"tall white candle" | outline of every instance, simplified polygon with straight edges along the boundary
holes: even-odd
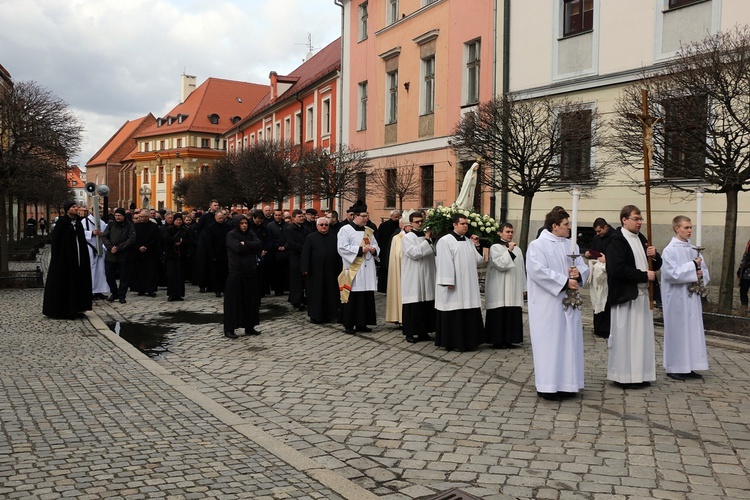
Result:
[[[695,235],[695,244],[697,247],[701,247],[702,239],[702,202],[703,192],[700,188],[696,190],[697,207],[697,211],[695,225],[694,229]]]
[[[577,249],[577,237],[578,207],[578,203],[581,190],[577,186],[572,189],[573,200],[572,204],[571,217],[571,255],[576,253]]]

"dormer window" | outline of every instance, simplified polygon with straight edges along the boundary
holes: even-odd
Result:
[[[159,117],[161,118],[157,118],[156,123],[157,121],[157,127],[161,127],[163,124],[163,118]]]
[[[218,124],[219,122],[219,115],[215,113],[208,116],[209,119],[211,124]]]
[[[183,123],[184,119],[189,115],[179,114],[178,113],[177,118],[179,124]]]
[[[233,116],[231,120],[233,124],[235,124],[242,120],[240,116]]]
[[[173,119],[173,117],[169,116],[167,119],[167,125],[172,125]]]

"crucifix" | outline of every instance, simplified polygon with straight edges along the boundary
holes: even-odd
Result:
[[[642,125],[644,165],[644,175],[646,203],[647,246],[650,246],[652,241],[651,224],[650,181],[650,170],[653,160],[654,142],[653,127],[662,119],[654,117],[648,115],[648,90],[642,88],[641,93],[641,114],[628,113],[627,116],[632,119],[639,121]],[[653,309],[654,303],[654,293],[653,282],[649,282],[649,288],[650,308]],[[653,261],[651,257],[647,257],[649,270],[653,270]]]

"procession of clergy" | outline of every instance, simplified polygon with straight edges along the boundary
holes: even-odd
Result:
[[[408,342],[427,338],[429,332],[435,331],[435,344],[450,350],[473,350],[484,342],[498,347],[513,348],[523,341],[522,305],[527,290],[529,327],[537,395],[551,401],[576,396],[584,387],[583,332],[580,309],[564,300],[588,281],[595,310],[595,333],[608,339],[608,380],[625,389],[647,388],[656,378],[654,328],[649,286],[660,269],[664,324],[663,364],[669,378],[680,381],[703,378],[697,371],[708,369],[702,314],[701,294],[696,285],[706,286],[710,276],[698,248],[691,244],[692,224],[688,217],[678,216],[672,220],[674,236],[660,255],[639,232],[644,221],[637,206],[627,205],[620,212],[621,227],[615,230],[599,217],[594,224],[596,234],[591,251],[586,251],[587,264],[576,246],[571,250],[569,213],[557,206],[548,213],[538,238],[529,244],[524,270],[524,256],[512,240],[514,229],[508,222],[500,225],[500,242],[489,248],[485,288],[486,319],[483,328],[477,266],[485,260],[478,237],[466,237],[469,222],[461,215],[453,216],[453,230],[434,244],[429,231],[421,232],[422,214],[413,212],[390,244],[388,275],[386,322],[401,322]]]

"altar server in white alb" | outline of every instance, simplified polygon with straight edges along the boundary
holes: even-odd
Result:
[[[409,223],[412,227],[412,231],[404,235],[402,241],[401,276],[401,291],[403,332],[407,342],[412,343],[419,341],[429,341],[433,340],[429,334],[435,331],[435,277],[436,273],[435,250],[430,231],[421,231],[425,216],[420,212],[411,212],[409,216]]]
[[[692,222],[688,217],[680,215],[673,219],[673,228],[675,235],[662,252],[661,278],[664,325],[663,363],[668,377],[676,380],[699,379],[703,377],[694,370],[708,370],[708,364],[703,321],[701,295],[696,290],[689,290],[701,277],[705,286],[709,280],[708,269],[702,256],[690,241],[692,230]]]
[[[491,246],[485,284],[485,303],[486,311],[485,330],[486,336],[485,341],[492,344],[496,348],[513,348],[523,342],[523,325],[522,310],[526,288],[526,277],[523,254],[518,246],[512,241],[514,230],[512,224],[506,222],[501,225],[499,230],[500,242]]]
[[[353,220],[348,224],[342,227],[337,234],[337,246],[338,252],[342,259],[344,268],[354,275],[351,282],[351,291],[346,302],[342,302],[341,311],[342,321],[346,334],[353,334],[373,331],[367,325],[376,324],[376,316],[374,292],[377,290],[376,261],[379,257],[380,249],[371,229],[367,225],[369,218],[366,205],[359,200],[351,209],[354,214]]]
[[[484,334],[484,329],[481,311],[481,300],[478,280],[477,265],[484,260],[477,235],[466,237],[469,228],[467,218],[459,213],[452,216],[453,230],[438,241],[436,248],[436,281],[435,304],[437,315],[435,344],[448,350],[466,351],[475,350],[482,341]]]
[[[103,299],[110,290],[106,280],[105,267],[105,260],[106,250],[101,242],[101,238],[99,238],[99,243],[100,251],[97,255],[96,247],[97,243],[96,235],[102,235],[107,225],[100,219],[98,228],[97,228],[94,215],[89,213],[86,208],[79,208],[79,217],[81,220],[88,249],[91,267],[92,287],[92,296],[96,299]]]
[[[569,215],[563,208],[557,207],[546,215],[544,229],[536,240],[529,244],[526,257],[529,325],[533,356],[535,385],[539,396],[550,401],[573,396],[584,388],[583,331],[580,308],[564,307],[563,301],[568,289],[577,290],[588,280],[589,268],[579,255],[573,264],[569,255],[579,253],[578,246],[571,249]]]

